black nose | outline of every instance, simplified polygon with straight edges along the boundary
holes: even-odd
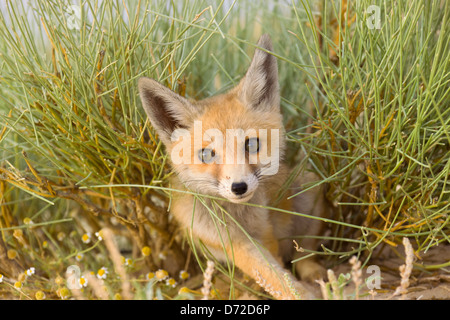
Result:
[[[244,182],[241,182],[237,183],[232,183],[231,188],[232,192],[237,195],[241,195],[245,194],[248,188],[247,184]]]

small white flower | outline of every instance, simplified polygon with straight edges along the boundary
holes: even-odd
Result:
[[[160,281],[166,280],[169,276],[169,275],[167,271],[163,269],[158,269],[160,270],[156,271],[155,275],[157,280]]]
[[[88,232],[84,234],[83,233],[82,239],[83,243],[87,243],[86,244],[90,243],[91,239],[91,234],[92,233]]]
[[[35,272],[35,268],[33,267],[30,268],[25,271],[25,274],[28,276],[32,276]]]
[[[166,278],[166,285],[169,286],[173,287],[174,289],[177,285],[177,284],[176,280],[172,278],[168,278],[167,280]]]
[[[81,261],[83,259],[84,255],[83,253],[78,253],[75,257],[75,258],[77,261]]]
[[[100,232],[96,232],[95,234],[100,242],[101,241],[103,240],[102,235],[103,234],[99,231]]]
[[[35,223],[30,219],[30,218],[26,218],[23,220],[24,224],[31,225]]]
[[[0,274],[0,283],[4,282],[3,281],[3,276],[4,275]]]
[[[133,262],[132,259],[128,258],[125,258],[124,261],[124,265],[127,266],[132,266]]]
[[[85,287],[87,286],[88,282],[88,281],[85,276],[81,276],[78,281],[80,285],[80,286]]]
[[[108,272],[108,271],[106,267],[103,267],[97,271],[97,278],[102,279],[106,279]]]
[[[159,259],[164,260],[167,258],[165,254],[165,252],[160,252],[159,255]]]
[[[190,274],[186,271],[185,270],[181,270],[179,274],[179,278],[182,280],[185,280],[189,278],[190,276]]]

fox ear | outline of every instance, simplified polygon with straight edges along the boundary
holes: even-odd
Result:
[[[258,48],[255,51],[253,59],[247,72],[240,84],[240,97],[243,103],[255,109],[279,110],[280,97],[279,95],[278,72],[276,57]],[[273,51],[272,43],[269,35],[263,34],[256,45],[268,51]]]
[[[156,130],[164,144],[169,144],[171,141],[171,136],[174,130],[178,128],[187,128],[194,118],[195,108],[189,101],[156,81],[149,78],[143,77],[139,79],[138,84],[139,92],[143,107],[151,123]]]

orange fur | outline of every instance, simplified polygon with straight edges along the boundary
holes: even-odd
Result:
[[[174,193],[171,212],[181,226],[190,230],[197,242],[201,241],[220,261],[232,260],[238,268],[259,282],[262,278],[276,298],[293,298],[294,294],[288,288],[285,278],[289,277],[302,297],[311,297],[301,282],[295,281],[283,265],[302,254],[295,252],[292,240],[296,235],[321,233],[321,223],[317,220],[303,218],[290,214],[267,210],[262,207],[273,204],[279,191],[290,173],[283,161],[285,138],[280,110],[276,58],[258,48],[249,69],[239,85],[227,93],[199,101],[188,101],[151,79],[143,78],[139,80],[139,89],[144,108],[153,126],[159,134],[169,154],[180,147],[181,140],[171,141],[172,133],[181,127],[189,136],[189,149],[183,149],[181,155],[190,152],[189,163],[171,163],[176,174],[171,182],[174,189],[197,192],[225,199],[219,200],[203,198],[202,202],[189,193]],[[215,159],[221,156],[225,157],[229,146],[233,150],[245,150],[246,162],[240,164],[236,161],[224,163],[195,162],[200,153],[211,145],[205,134],[211,128],[225,135],[228,129],[242,129],[246,133],[245,144],[238,140],[228,141],[213,150]],[[285,198],[291,194],[286,194],[277,207],[287,210],[295,211],[315,216],[325,216],[327,211],[321,188],[314,188],[291,200]],[[296,270],[302,280],[310,280],[319,277],[324,269],[313,260],[307,259],[297,264]],[[262,175],[263,163],[273,156],[279,153],[279,171],[272,175]],[[318,179],[312,174],[301,174],[293,187],[299,187],[304,183]],[[272,48],[269,36],[263,36],[257,45],[270,52]],[[256,152],[246,149],[251,138],[258,138],[259,148]],[[279,130],[279,136],[261,136],[261,128],[269,132],[273,129]],[[304,240],[301,245],[313,249],[317,243],[311,240]],[[196,144],[198,133],[194,121],[201,121],[200,143]],[[272,149],[272,142],[278,143],[277,149]],[[242,202],[248,202],[257,206],[248,206]],[[250,159],[257,159],[256,163],[250,163]]]

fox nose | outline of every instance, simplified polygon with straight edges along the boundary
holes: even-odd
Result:
[[[231,187],[231,191],[235,194],[237,195],[241,195],[245,194],[248,188],[247,184],[244,182],[240,182],[238,183],[232,183]]]

